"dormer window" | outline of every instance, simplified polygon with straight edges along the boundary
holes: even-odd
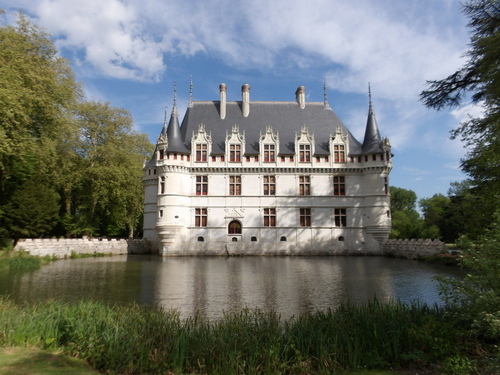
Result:
[[[241,145],[239,144],[230,144],[230,162],[240,162],[241,160]]]
[[[311,158],[311,146],[308,144],[300,144],[299,147],[299,157],[300,162],[310,162]]]
[[[345,161],[345,147],[344,145],[336,144],[334,146],[334,162],[337,163],[344,163]]]
[[[196,162],[206,162],[207,160],[207,148],[208,150],[207,144],[196,144]]]
[[[264,144],[264,162],[274,162],[275,160],[275,144]]]

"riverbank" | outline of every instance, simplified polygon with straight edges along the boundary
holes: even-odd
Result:
[[[365,370],[380,370],[418,368],[437,369],[443,373],[465,375],[465,370],[484,366],[475,355],[480,347],[484,354],[487,347],[445,316],[445,311],[440,308],[414,304],[410,306],[397,303],[382,304],[374,302],[359,306],[345,305],[337,309],[301,315],[285,321],[277,313],[254,310],[244,310],[226,315],[221,319],[211,321],[197,316],[182,320],[177,312],[136,305],[110,305],[93,302],[66,304],[54,301],[42,303],[17,305],[3,298],[0,302],[0,345],[27,347],[59,352],[83,359],[97,371],[121,374],[158,374],[162,373],[188,374],[214,374],[218,373],[251,374],[285,373],[294,374],[317,373],[337,373]]]

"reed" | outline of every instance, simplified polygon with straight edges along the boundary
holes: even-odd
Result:
[[[50,350],[60,350],[68,354],[84,359],[100,372],[135,374],[187,373],[194,374],[275,374],[331,373],[360,369],[380,369],[430,361],[455,355],[462,349],[451,323],[444,320],[440,309],[415,304],[408,306],[398,303],[383,304],[375,302],[364,305],[345,305],[338,309],[302,315],[285,321],[277,313],[246,309],[239,312],[226,314],[222,319],[211,321],[200,316],[181,319],[178,312],[134,304],[113,306],[89,301],[76,304],[65,304],[54,301],[44,303],[17,305],[6,299],[0,299],[0,346],[32,346]]]

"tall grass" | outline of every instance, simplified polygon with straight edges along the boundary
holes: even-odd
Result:
[[[58,350],[86,360],[98,371],[127,374],[163,374],[168,372],[196,374],[275,374],[334,373],[345,370],[383,368],[405,365],[412,362],[432,361],[454,355],[461,350],[453,327],[443,319],[441,309],[418,305],[407,306],[399,303],[382,304],[375,302],[361,306],[347,305],[335,310],[304,315],[283,321],[278,314],[254,310],[245,310],[225,315],[221,320],[211,321],[198,316],[182,320],[178,313],[135,304],[110,306],[102,303],[86,302],[71,305],[53,302],[17,305],[3,298],[0,302],[0,345],[19,346],[35,346],[43,349]]]

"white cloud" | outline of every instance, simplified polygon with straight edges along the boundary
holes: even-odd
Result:
[[[58,46],[85,53],[81,60],[98,68],[106,76],[126,79],[157,80],[165,68],[163,53],[191,55],[201,52],[220,57],[221,62],[242,68],[281,69],[314,68],[319,59],[343,69],[332,69],[328,74],[329,82],[347,92],[364,92],[369,80],[380,87],[378,95],[388,98],[398,97],[415,99],[426,78],[444,77],[461,65],[460,56],[465,48],[463,19],[456,19],[456,5],[451,6],[449,1],[424,0],[410,4],[396,0],[358,0],[352,1],[312,0],[308,1],[290,0],[235,2],[231,0],[193,0],[189,1],[161,0],[43,0],[37,3],[23,2],[53,34],[59,37]]]

